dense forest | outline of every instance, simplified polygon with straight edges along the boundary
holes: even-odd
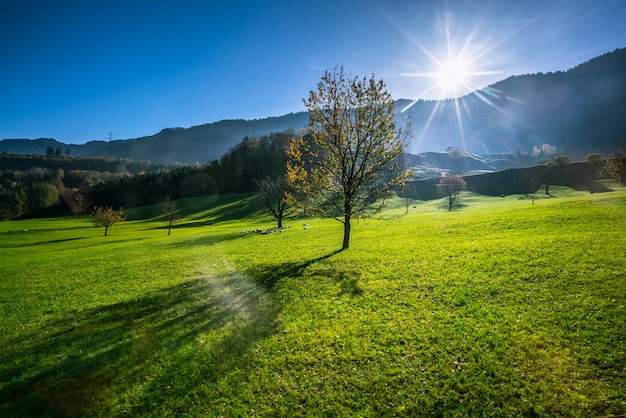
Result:
[[[203,195],[251,192],[256,190],[256,180],[283,175],[286,163],[286,149],[294,134],[293,129],[261,136],[245,137],[240,143],[233,147],[219,159],[204,165],[182,166],[154,165],[146,162],[105,158],[89,159],[58,156],[49,157],[0,155],[3,168],[0,172],[0,220],[43,215],[66,211],[70,211],[79,215],[87,212],[93,206],[132,207],[164,201],[166,196],[176,199]]]

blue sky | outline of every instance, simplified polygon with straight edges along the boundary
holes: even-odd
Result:
[[[324,71],[339,65],[356,75],[382,77],[394,98],[429,99],[463,94],[516,74],[566,70],[593,57],[626,46],[626,0],[463,0],[309,0],[219,1],[11,0],[0,2],[0,139],[51,137],[66,143],[81,143],[91,140],[134,138],[154,134],[167,127],[188,127],[225,119],[255,119],[304,110],[302,100],[316,86]],[[465,82],[454,91],[436,88],[437,76],[450,57],[456,59],[460,54],[467,65]]]

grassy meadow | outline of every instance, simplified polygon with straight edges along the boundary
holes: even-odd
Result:
[[[605,416],[626,414],[626,188],[610,182],[611,192],[592,194],[556,187],[550,190],[558,198],[530,200],[515,196],[493,198],[462,193],[461,208],[448,212],[443,201],[415,202],[407,215],[399,199],[377,219],[362,220],[353,224],[351,247],[340,253],[342,225],[334,220],[302,219],[285,222],[293,228],[269,235],[242,232],[274,226],[272,219],[257,211],[252,194],[180,200],[184,216],[168,235],[158,206],[130,209],[128,222],[110,228],[108,237],[88,219],[70,217],[1,222],[0,230],[0,416],[171,416],[204,417],[273,416]]]

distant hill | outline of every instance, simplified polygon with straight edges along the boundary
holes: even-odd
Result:
[[[456,100],[414,102],[403,99],[396,101],[398,123],[403,124],[411,120],[413,136],[412,143],[407,151],[414,154],[432,151],[443,151],[451,146],[460,148],[470,154],[483,155],[502,153],[531,153],[534,148],[546,143],[557,147],[557,152],[581,159],[588,152],[610,153],[617,150],[621,138],[626,138],[626,49],[619,49],[593,59],[564,72],[513,76]],[[45,155],[47,147],[61,147],[63,154],[68,147],[72,156],[109,156],[118,158],[139,159],[156,163],[203,163],[217,159],[246,136],[262,135],[291,129],[298,130],[307,126],[308,112],[299,112],[276,117],[253,120],[226,120],[188,128],[167,128],[154,135],[134,139],[110,141],[93,141],[82,145],[64,144],[52,139],[13,139],[0,141],[0,152]]]
[[[404,153],[404,164],[413,171],[413,179],[440,178],[443,173],[467,175],[476,175],[514,168],[526,167],[544,163],[544,161],[513,153],[500,154],[480,155],[463,152],[459,154],[458,158],[452,158],[448,152],[426,152],[416,154]]]
[[[184,163],[205,163],[219,158],[227,151],[247,136],[256,136],[293,129],[296,131],[306,126],[308,122],[308,112],[298,112],[278,117],[250,120],[227,120],[186,128],[167,128],[154,135],[134,139],[109,141],[91,141],[82,145],[66,144],[47,138],[31,140],[21,139],[0,140],[0,152],[19,154],[34,154],[45,155],[48,147],[61,148],[64,156],[66,148],[70,148],[70,155],[87,157],[106,156],[120,158],[136,159],[164,164],[179,162]]]
[[[70,149],[70,155],[80,155],[97,154],[107,147],[108,143],[104,141],[93,141],[80,145],[63,143],[51,138],[39,138],[37,139],[6,139],[0,141],[0,152],[4,152],[16,154],[45,155],[48,147],[61,148],[62,154],[65,155],[66,149]]]
[[[187,162],[197,162],[204,163],[219,158],[230,148],[237,144],[246,136],[258,136],[275,132],[280,132],[290,129],[298,130],[306,126],[308,122],[308,114],[304,112],[287,114],[283,116],[252,120],[227,120],[193,127],[185,129],[181,128],[165,129],[155,135],[124,141],[112,141],[107,148],[90,154],[95,155],[99,153],[124,158],[149,160],[158,163]]]

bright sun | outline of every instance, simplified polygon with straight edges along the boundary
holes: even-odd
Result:
[[[469,80],[468,79],[471,73],[469,66],[466,61],[459,57],[458,58],[449,60],[448,62],[440,66],[438,73],[436,74],[437,84],[444,92],[455,92],[459,89],[467,84]]]

